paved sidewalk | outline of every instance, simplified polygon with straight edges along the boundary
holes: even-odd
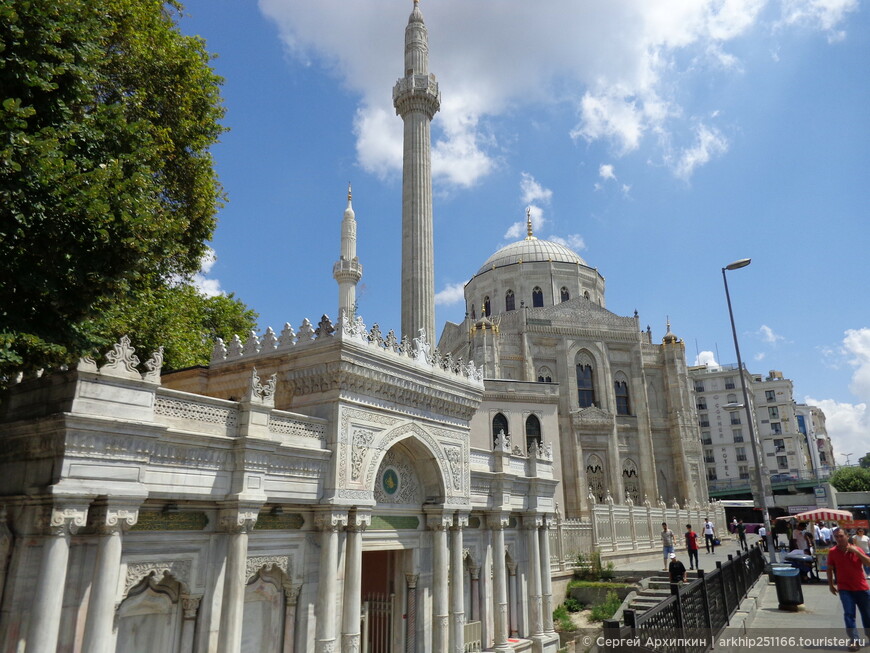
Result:
[[[714,553],[707,553],[703,547],[700,549],[698,558],[700,568],[708,572],[715,570],[717,560],[724,564],[728,559],[728,555],[736,556],[739,550],[739,545],[736,539],[725,539],[721,545],[716,547]],[[634,558],[628,561],[615,564],[615,570],[620,572],[627,571],[663,571],[663,555],[659,553],[654,555]],[[678,547],[675,552],[684,565],[689,569],[689,558],[685,547]],[[681,541],[678,536],[678,543]]]

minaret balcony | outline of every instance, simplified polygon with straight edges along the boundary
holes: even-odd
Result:
[[[440,94],[434,74],[418,74],[407,76],[398,80],[393,90],[393,103],[400,115],[410,110],[419,109],[424,109],[433,115],[440,109]]]
[[[362,276],[363,267],[355,257],[353,260],[341,259],[334,264],[333,271],[334,278],[340,283],[345,281],[358,282]]]

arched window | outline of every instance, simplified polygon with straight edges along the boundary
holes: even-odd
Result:
[[[590,295],[588,291],[584,291],[584,295],[585,299],[589,300],[590,299]]]
[[[561,302],[569,301],[570,297],[570,296],[569,292],[567,288],[563,286],[560,291]]]
[[[616,407],[618,415],[631,415],[630,408],[628,384],[625,380],[618,380],[614,383],[615,389]]]
[[[737,396],[736,394],[730,393],[727,396],[727,400],[726,400],[728,404],[737,403],[738,403]]]
[[[595,401],[593,374],[593,369],[590,364],[581,362],[577,366],[578,403],[580,408],[586,408],[594,405]]]
[[[494,444],[499,434],[502,433],[507,436],[509,436],[508,422],[505,416],[501,413],[497,413],[492,420],[492,435]]]
[[[552,383],[552,372],[548,367],[544,366],[538,370],[537,378],[538,382],[543,382]]]
[[[515,296],[513,290],[508,290],[505,295],[505,311],[511,311],[515,310]]]
[[[529,415],[526,421],[525,427],[526,437],[526,443],[527,451],[530,450],[533,441],[539,448],[541,445],[541,427],[539,419],[534,415]]]
[[[491,316],[491,307],[490,300],[489,296],[485,296],[483,303],[483,316]]]
[[[476,319],[475,310],[475,305],[473,304],[472,303],[471,308],[470,315],[471,319]]]
[[[543,293],[540,287],[535,287],[532,292],[532,303],[533,307],[544,307],[544,302]]]

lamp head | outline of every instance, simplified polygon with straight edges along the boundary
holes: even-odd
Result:
[[[723,268],[730,271],[734,270],[748,266],[751,262],[751,258],[744,258],[731,263]]]

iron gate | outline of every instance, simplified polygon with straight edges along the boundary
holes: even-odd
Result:
[[[391,653],[392,623],[395,594],[377,593],[371,593],[363,596],[361,633],[362,631],[362,653]]]

